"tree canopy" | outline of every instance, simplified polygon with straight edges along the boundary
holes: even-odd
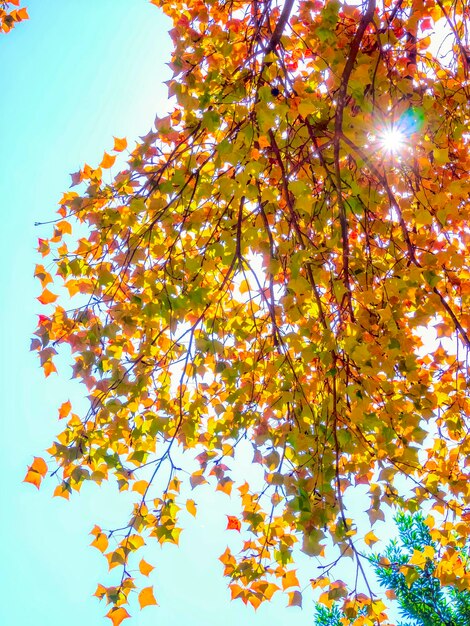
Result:
[[[196,514],[195,500],[187,492],[208,481],[217,490],[240,497],[240,514],[229,518],[228,527],[241,531],[240,552],[221,555],[232,596],[256,607],[279,590],[287,590],[290,605],[301,605],[301,589],[295,574],[296,544],[308,555],[324,558],[325,576],[311,580],[327,600],[344,597],[343,609],[357,624],[386,623],[386,608],[365,582],[365,595],[335,579],[335,569],[324,555],[330,544],[337,547],[337,562],[366,574],[360,546],[364,534],[347,502],[359,484],[368,486],[368,516],[372,527],[389,509],[426,510],[433,540],[441,544],[441,580],[457,585],[469,584],[466,568],[455,565],[468,534],[468,351],[470,347],[468,7],[463,0],[369,0],[359,5],[338,0],[151,0],[174,21],[170,33],[174,46],[168,85],[173,110],[132,147],[118,137],[99,165],[85,165],[71,178],[78,191],[64,192],[53,231],[38,240],[43,261],[36,268],[43,308],[33,342],[46,376],[56,372],[55,355],[67,346],[72,353],[73,375],[85,385],[90,407],[83,415],[64,398],[58,413],[64,427],[49,450],[57,495],[67,498],[87,481],[113,481],[136,495],[128,520],[116,520],[116,529],[93,528],[94,544],[106,556],[115,581],[98,585],[96,595],[112,604],[108,615],[116,626],[128,615],[130,592],[140,583],[130,572],[132,562],[146,576],[155,540],[178,543],[180,507]],[[244,482],[234,481],[237,451],[242,440],[253,445],[253,462],[264,477],[262,488],[248,474]],[[35,458],[25,480],[38,486],[49,469],[42,457]],[[141,607],[156,602],[149,586],[138,593]],[[423,346],[423,334],[436,330],[438,341]]]

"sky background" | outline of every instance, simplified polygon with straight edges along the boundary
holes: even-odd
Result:
[[[2,547],[0,623],[5,626],[80,626],[111,623],[102,617],[108,609],[92,596],[98,582],[111,583],[104,558],[91,546],[89,532],[96,522],[106,529],[129,519],[129,500],[113,486],[87,485],[68,502],[51,496],[57,480],[46,478],[40,491],[22,481],[33,456],[49,456],[44,452],[61,429],[56,413],[60,404],[70,398],[75,410],[84,407],[85,388],[70,380],[71,371],[66,357],[62,358],[60,379],[55,373],[45,380],[36,355],[29,352],[29,343],[42,307],[35,298],[40,294],[39,282],[33,278],[34,265],[43,261],[37,251],[37,238],[49,236],[51,226],[37,226],[33,223],[55,219],[58,200],[71,183],[69,174],[78,170],[84,163],[99,164],[104,151],[112,148],[114,136],[127,137],[130,145],[151,128],[156,112],[164,113],[168,106],[166,88],[161,82],[169,78],[170,42],[167,32],[170,23],[146,0],[28,0],[30,20],[20,24],[9,34],[0,36],[1,95],[0,100],[0,182],[1,214],[0,283],[2,287],[0,350],[0,430],[1,434],[0,475],[1,500],[0,527]],[[202,489],[193,495],[200,511],[196,519],[184,518],[188,529],[181,534],[180,549],[152,542],[143,556],[156,567],[150,578],[159,606],[138,610],[135,599],[129,610],[134,619],[123,624],[179,626],[257,625],[311,624],[313,604],[306,601],[304,610],[286,608],[287,598],[282,595],[255,611],[239,602],[229,602],[229,594],[218,558],[228,544],[236,548],[236,533],[225,531],[227,514],[237,514],[237,506],[225,496]],[[306,581],[317,572],[312,561],[305,561]]]

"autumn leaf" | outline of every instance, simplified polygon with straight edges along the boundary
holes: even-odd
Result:
[[[98,549],[100,552],[104,553],[106,550],[108,546],[108,540],[105,534],[103,533],[98,533],[92,543],[90,545]]]
[[[127,142],[126,138],[120,138],[114,137],[114,151],[119,152],[124,151],[127,146]]]
[[[186,502],[186,508],[189,513],[193,516],[195,517],[197,512],[196,505],[194,501],[195,500],[188,499]]]
[[[226,529],[229,530],[237,530],[239,533],[241,529],[241,524],[237,517],[227,515],[227,525]]]
[[[147,481],[143,480],[140,480],[135,482],[132,486],[132,490],[142,495],[144,495],[148,487],[149,486]]]
[[[57,485],[55,489],[54,488],[53,496],[56,497],[62,497],[67,500],[70,498],[70,494],[71,490],[70,487],[68,487],[66,483],[62,483],[58,485]]]
[[[139,569],[141,573],[145,576],[148,576],[154,568],[154,566],[153,566],[148,563],[143,559],[142,558],[139,564]]]
[[[30,469],[37,472],[43,477],[47,474],[48,468],[46,463],[43,458],[39,457],[34,457],[34,459]]]
[[[379,540],[375,534],[374,535],[373,531],[369,531],[364,537],[364,541],[368,546],[372,545],[378,541],[380,541]]]
[[[289,570],[283,575],[282,580],[282,586],[283,590],[285,590],[290,587],[295,586],[299,586],[299,582],[296,575],[296,570]]]
[[[52,303],[56,301],[58,297],[57,295],[52,293],[46,288],[42,293],[37,299],[40,303],[45,305],[48,304]]]
[[[63,419],[69,415],[71,410],[71,402],[68,400],[61,405],[59,409],[59,419]]]
[[[119,626],[123,620],[131,617],[127,611],[127,610],[122,607],[114,607],[110,609],[106,615],[112,622],[114,626]]]
[[[71,187],[75,186],[81,183],[83,179],[83,174],[81,170],[77,171],[77,172],[70,174],[72,181]]]
[[[105,169],[109,169],[114,163],[117,157],[113,155],[109,155],[109,154],[105,152],[102,160],[99,166]]]
[[[138,598],[141,609],[149,605],[158,605],[153,593],[153,587],[147,587],[143,588],[139,594]]]
[[[288,603],[288,607],[297,606],[301,608],[302,606],[302,595],[300,591],[294,591],[288,593],[289,600]]]
[[[41,482],[43,478],[46,474],[48,470],[47,464],[45,462],[41,457],[34,457],[34,460],[32,464],[29,468],[23,481],[35,485],[39,489]]]
[[[23,480],[23,482],[27,482],[32,484],[36,486],[39,489],[41,482],[42,478],[40,474],[39,473],[35,471],[30,469]]]
[[[48,377],[51,373],[55,373],[58,371],[57,370],[53,362],[49,360],[49,361],[44,362],[43,366],[43,370],[46,377]]]

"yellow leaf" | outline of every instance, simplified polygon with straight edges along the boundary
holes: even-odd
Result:
[[[139,603],[142,610],[145,606],[152,605],[158,605],[153,593],[153,587],[149,587],[143,588],[138,597]]]
[[[142,558],[139,564],[139,569],[142,574],[146,576],[148,576],[154,568],[154,567],[143,559]]]
[[[136,551],[140,548],[145,545],[145,541],[141,535],[134,534],[129,537],[127,541],[127,545],[134,551]]]
[[[250,286],[247,280],[242,280],[240,284],[239,289],[240,293],[243,294],[250,291]]]
[[[369,546],[373,545],[375,543],[379,540],[372,530],[371,531],[367,533],[364,538],[364,542]]]
[[[423,550],[423,553],[426,558],[431,560],[432,559],[434,558],[435,552],[434,548],[430,545],[426,545]]]
[[[130,617],[129,613],[122,607],[116,608],[118,607],[113,607],[105,616],[112,620],[113,626],[119,626],[123,620]]]
[[[386,607],[382,600],[379,599],[372,602],[371,605],[372,612],[377,616],[379,616],[385,609],[386,611]]]
[[[188,499],[186,502],[186,508],[189,513],[195,517],[197,512],[196,505],[194,501],[195,500]]]
[[[127,142],[126,138],[120,138],[114,137],[114,151],[119,152],[123,151],[127,146]]]
[[[103,169],[107,169],[111,167],[114,163],[116,159],[116,156],[110,155],[109,154],[105,152],[102,160],[99,166],[103,168]]]
[[[448,151],[448,149],[434,149],[433,152],[434,159],[435,161],[438,165],[442,165],[448,162],[449,158]]]
[[[148,486],[148,482],[144,480],[139,480],[134,483],[132,487],[132,490],[137,492],[142,495],[144,495],[146,490]]]
[[[426,561],[426,555],[422,552],[418,550],[414,549],[413,554],[409,562],[410,565],[415,565],[421,568],[425,565]]]

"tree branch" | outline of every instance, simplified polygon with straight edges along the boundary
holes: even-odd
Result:
[[[274,51],[279,43],[283,33],[291,12],[294,4],[294,0],[286,0],[281,15],[265,51],[267,54]]]

